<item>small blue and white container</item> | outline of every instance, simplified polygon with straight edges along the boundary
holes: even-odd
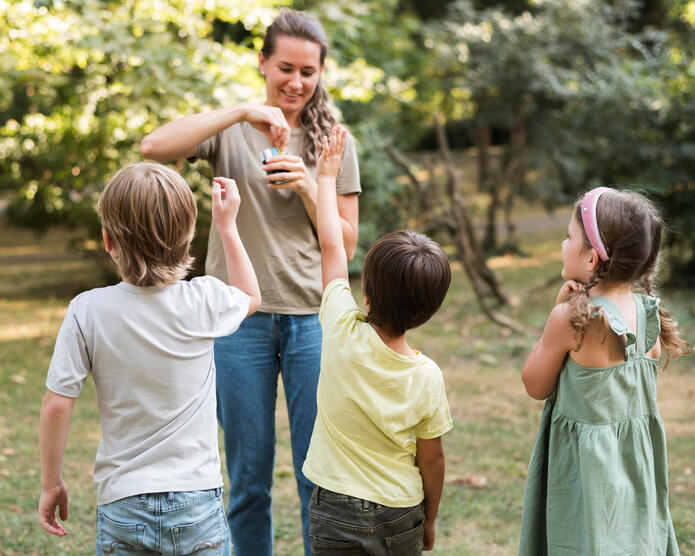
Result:
[[[275,146],[270,148],[266,149],[261,152],[261,158],[263,165],[267,164],[270,159],[277,156],[281,154],[279,150]],[[275,170],[266,171],[267,175],[287,172],[282,169],[277,169]],[[279,184],[285,183],[289,180],[277,180],[272,183]]]

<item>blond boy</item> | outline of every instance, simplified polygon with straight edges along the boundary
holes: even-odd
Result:
[[[206,554],[230,554],[230,539],[221,496],[222,484],[217,436],[213,339],[234,332],[244,318],[260,306],[260,294],[254,271],[238,235],[235,222],[240,200],[233,180],[217,178],[213,181],[213,218],[224,244],[230,285],[208,276],[182,281],[192,262],[189,252],[197,214],[196,203],[186,182],[175,172],[157,163],[141,163],[121,169],[108,183],[98,202],[105,248],[114,261],[123,281],[116,285],[84,292],[72,300],[58,336],[48,373],[40,420],[41,494],[39,505],[40,524],[49,532],[60,537],[68,533],[55,515],[58,508],[61,521],[68,518],[68,491],[60,472],[72,410],[88,375],[92,375],[97,393],[102,433],[93,470],[97,488],[97,555],[151,552],[176,555],[206,548]]]

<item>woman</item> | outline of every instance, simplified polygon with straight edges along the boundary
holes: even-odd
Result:
[[[319,246],[314,229],[316,218],[316,164],[321,148],[321,136],[328,134],[335,121],[328,106],[328,97],[320,81],[327,49],[327,40],[320,23],[307,15],[284,9],[267,30],[258,64],[266,84],[266,101],[264,105],[243,104],[186,117],[165,124],[141,141],[142,156],[162,162],[182,158],[201,158],[211,161],[215,175],[235,178],[242,200],[238,218],[239,231],[258,276],[263,300],[260,311],[246,320],[235,334],[215,342],[215,360],[217,371],[218,417],[224,433],[230,488],[228,515],[236,555],[271,556],[273,548],[271,493],[275,437],[274,418],[278,371],[282,375],[289,415],[294,466],[301,506],[305,553],[310,554],[307,510],[313,486],[301,472],[316,415],[316,392],[320,363],[321,331],[317,315],[322,293]],[[359,174],[354,142],[349,139],[336,187],[346,252],[352,257],[357,242]],[[218,235],[211,229],[205,271],[224,280],[227,272]],[[274,145],[286,152],[262,165],[260,152]]]

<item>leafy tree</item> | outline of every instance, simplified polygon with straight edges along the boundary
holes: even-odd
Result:
[[[122,166],[140,160],[139,143],[142,137],[166,121],[180,116],[243,101],[264,101],[264,86],[257,69],[257,52],[265,27],[270,23],[284,0],[260,0],[250,3],[239,0],[171,0],[165,3],[158,0],[0,1],[0,193],[12,195],[7,215],[14,223],[44,232],[55,224],[87,230],[86,238],[100,238],[100,227],[94,206],[106,179]],[[202,264],[209,221],[209,179],[205,166],[177,165],[192,186],[200,205],[197,254],[198,264]],[[364,97],[365,85],[371,87],[370,75],[380,75],[360,62],[343,69],[331,62],[329,74],[347,99]]]

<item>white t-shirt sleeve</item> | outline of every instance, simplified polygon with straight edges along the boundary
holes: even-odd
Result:
[[[53,392],[63,396],[75,398],[79,396],[84,386],[86,379],[92,368],[90,354],[85,336],[78,320],[77,300],[73,300],[70,304],[65,318],[59,331],[47,376],[46,387]]]
[[[219,337],[228,335],[236,331],[247,315],[250,302],[249,296],[236,287],[227,285],[215,277],[207,276],[194,278],[191,282],[192,286],[204,288],[206,303],[211,314],[211,327],[210,336]]]

